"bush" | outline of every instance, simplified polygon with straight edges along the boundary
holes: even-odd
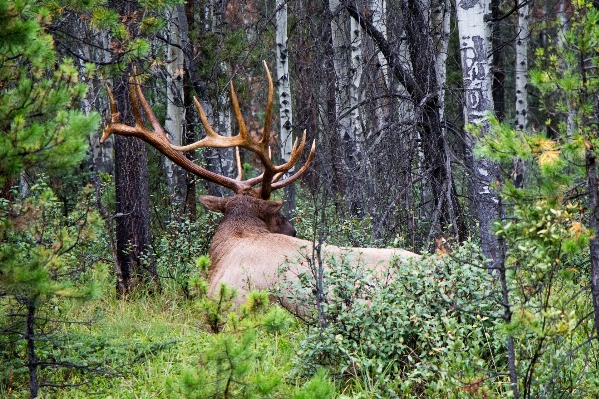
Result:
[[[493,369],[493,362],[501,360],[502,341],[495,334],[497,305],[493,299],[494,279],[483,269],[483,260],[476,246],[468,243],[456,250],[452,256],[429,256],[420,261],[393,265],[388,270],[376,273],[366,270],[362,264],[354,262],[350,256],[340,259],[331,259],[324,280],[327,300],[323,307],[327,322],[324,327],[311,318],[306,338],[301,344],[297,366],[300,371],[310,373],[323,366],[330,370],[333,376],[345,378],[351,386],[349,390],[364,394],[368,397],[417,397],[425,395],[447,397],[464,392],[465,387],[471,385],[475,391],[490,395],[497,385],[497,375],[487,371]],[[313,284],[314,279],[303,279],[304,284]],[[310,292],[312,288],[304,285],[303,293]]]

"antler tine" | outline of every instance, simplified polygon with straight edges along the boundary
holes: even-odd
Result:
[[[285,164],[275,167],[275,171],[279,173],[284,173],[292,168],[299,159],[303,151],[306,139],[306,132],[304,129],[301,142],[298,147],[298,139],[296,139],[293,145],[289,160]]]
[[[120,120],[119,116],[119,112],[117,111],[115,102],[113,94],[109,87],[107,83],[105,83],[106,88],[108,93],[110,106],[111,119],[110,119],[112,123],[118,123]]]
[[[236,152],[235,152],[237,167],[238,171],[238,175],[236,179],[237,181],[241,181],[242,180],[243,172],[243,167],[241,163],[241,160],[240,151],[239,147],[236,147]]]
[[[133,76],[129,76],[129,96],[133,114],[136,126],[143,127],[144,125],[139,106],[139,101],[138,94],[135,90],[139,87],[139,83]]]
[[[107,83],[105,84],[109,99],[110,117],[107,116],[107,124],[103,130],[103,134],[100,140],[100,142],[102,145],[105,141],[112,133],[107,127],[111,124],[120,122],[119,113],[116,108],[116,106],[113,94],[109,87]]]
[[[274,87],[271,75],[267,64],[265,60],[263,60],[263,64],[266,72],[268,83],[268,96],[265,114],[265,120],[262,137],[260,143],[264,146],[268,146],[270,139],[270,134],[272,118],[272,112],[274,92]]]
[[[170,145],[175,150],[184,152],[206,147],[223,148],[228,148],[238,146],[252,150],[248,145],[246,137],[239,135],[231,137],[223,136],[219,135],[211,126],[203,109],[199,101],[194,96],[194,103],[206,132],[206,137],[192,144],[184,146]]]
[[[165,132],[148,103],[141,89],[141,85],[137,76],[131,76],[129,79],[129,90],[135,118],[136,118],[136,123],[143,127],[143,122],[140,115],[138,101],[141,103],[142,108],[155,133],[161,136],[166,140],[170,142]],[[135,67],[132,73],[136,73]],[[137,117],[137,116],[139,116],[139,121]]]
[[[316,145],[316,141],[314,140],[312,145],[311,150],[306,161],[302,167],[293,175],[286,179],[282,181],[271,184],[272,190],[280,189],[294,182],[300,178],[307,170],[313,160],[315,152]]]
[[[239,130],[239,136],[244,138],[244,139],[249,141],[253,141],[248,134],[246,125],[239,105],[238,100],[232,79],[230,83],[231,99],[231,103],[238,126]]]

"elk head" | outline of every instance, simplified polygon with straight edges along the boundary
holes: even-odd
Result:
[[[261,228],[271,233],[295,235],[295,229],[279,212],[283,202],[268,201],[272,192],[294,182],[305,173],[314,157],[315,149],[315,141],[304,165],[293,175],[283,178],[286,173],[292,169],[299,159],[304,149],[306,134],[305,130],[300,141],[295,140],[289,160],[282,165],[275,165],[271,159],[269,146],[274,88],[271,76],[266,62],[264,62],[268,83],[268,97],[265,116],[265,122],[261,138],[257,141],[251,137],[243,119],[232,81],[231,83],[231,102],[239,130],[239,134],[230,137],[219,135],[210,125],[201,104],[195,97],[194,101],[207,136],[192,144],[185,146],[178,146],[171,143],[143,94],[138,80],[135,76],[129,77],[129,91],[135,125],[131,126],[121,123],[114,99],[109,87],[107,85],[111,114],[100,141],[102,143],[113,133],[125,136],[133,136],[144,140],[185,170],[201,178],[232,190],[237,195],[229,198],[222,198],[203,196],[201,201],[210,209],[228,215],[233,212],[237,217],[245,212],[246,219],[254,221],[245,227],[250,229]],[[234,178],[217,174],[194,163],[185,156],[183,152],[205,147],[222,148],[237,147],[237,156],[238,176]],[[262,175],[242,181],[242,169],[238,149],[243,148],[256,154],[264,167]],[[147,129],[142,116],[142,111],[152,129]]]
[[[209,210],[222,213],[225,217],[220,226],[233,226],[230,233],[236,235],[274,233],[296,237],[296,231],[289,221],[279,213],[283,203],[282,201],[274,201],[258,199],[248,195],[237,195],[232,197],[224,198],[207,195],[203,195],[198,198]]]

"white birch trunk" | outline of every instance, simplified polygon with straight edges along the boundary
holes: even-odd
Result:
[[[288,42],[287,27],[287,4],[286,0],[277,0],[276,5],[277,9],[276,18],[276,44],[277,48],[276,57],[277,82],[279,102],[280,126],[280,156],[282,162],[287,162],[290,158],[293,142],[292,130],[293,126],[291,92],[289,74]],[[285,192],[284,213],[288,218],[292,218],[296,205],[296,196],[295,185],[292,184],[285,187],[284,194]],[[288,174],[292,174],[295,168],[293,167],[289,170]]]
[[[344,104],[349,105],[348,81],[349,73],[349,66],[348,55],[346,50],[349,46],[345,34],[345,26],[347,19],[343,13],[339,12],[335,14],[340,4],[340,0],[329,0],[329,6],[333,16],[331,23],[331,28],[333,52],[333,62],[336,78],[336,91],[335,95],[336,105],[336,115],[338,119],[338,131],[343,140],[352,136],[349,118],[339,118],[344,109]]]
[[[176,8],[169,10],[167,18],[168,22],[169,42],[167,49],[167,60],[166,93],[167,97],[166,114],[164,126],[171,142],[176,145],[183,145],[183,122],[185,118],[185,112],[183,94],[183,85],[184,55],[181,49],[182,42],[179,30],[179,17]],[[185,199],[185,175],[182,169],[176,165],[169,159],[165,157],[164,164],[170,200],[174,209],[182,209]]]
[[[529,3],[525,2],[518,11],[518,34],[515,47],[516,53],[515,80],[516,101],[515,106],[515,128],[522,131],[526,130],[528,121],[527,81],[528,71],[528,45],[530,33],[529,23],[530,15]]]
[[[492,92],[492,74],[489,60],[490,48],[489,31],[483,19],[484,15],[490,13],[488,1],[484,0],[462,0],[457,6],[456,12],[458,21],[463,78],[465,94],[465,100],[464,117],[467,124],[480,125],[493,109]]]
[[[362,30],[358,22],[354,19],[350,17],[350,31],[351,38],[350,57],[349,92],[349,104],[350,114],[349,112],[350,138],[351,142],[355,143],[355,149],[353,149],[354,159],[357,161],[363,156],[364,136],[361,132],[359,106],[361,100],[360,96],[361,92],[360,87],[363,70],[362,53]]]
[[[448,55],[448,51],[450,32],[451,4],[449,0],[436,0],[432,12],[432,27],[435,28],[436,55],[436,68],[435,68],[439,90],[439,114],[441,121],[444,121],[445,95],[445,91],[447,75],[447,70],[446,63]]]
[[[367,161],[363,156],[364,134],[361,130],[359,105],[360,101],[360,86],[362,71],[362,30],[359,24],[345,12],[336,12],[340,4],[340,0],[329,0],[329,6],[333,16],[331,24],[333,51],[333,61],[336,77],[336,91],[335,95],[337,126],[342,148],[343,157],[348,175],[346,181],[347,185],[346,192],[352,213],[359,217],[364,209],[361,191],[353,185],[358,178],[358,174],[365,176],[369,174]],[[346,32],[349,24],[349,38]]]
[[[386,0],[373,0],[371,4],[372,16],[372,22],[376,29],[381,32],[384,38],[387,39],[387,26],[386,22],[387,12],[387,4]],[[389,78],[388,67],[387,62],[382,52],[378,51],[377,56],[383,78],[387,88],[389,87]]]
[[[276,16],[276,44],[277,48],[276,59],[277,83],[279,99],[280,127],[280,136],[281,148],[280,155],[282,161],[287,162],[290,156],[293,142],[292,131],[293,122],[292,117],[291,93],[289,76],[287,22],[287,5],[285,0],[277,0],[276,6],[278,10]]]
[[[227,90],[222,90],[218,96],[216,106],[213,108],[208,101],[201,101],[201,104],[205,111],[209,122],[220,135],[227,136],[232,136],[232,127],[229,95]],[[234,149],[221,149],[207,148],[204,153],[205,158],[209,169],[215,173],[231,177],[236,177],[236,169],[234,159]],[[207,0],[204,5],[204,12],[206,24],[205,29],[217,34],[222,34],[225,23],[226,1],[222,0]],[[228,190],[216,184],[208,183],[208,191],[211,195],[224,196],[230,193]],[[226,63],[222,61],[217,65],[222,73],[228,74],[228,69]]]
[[[462,0],[456,5],[462,65],[463,81],[465,93],[464,117],[466,123],[481,129],[483,135],[488,132],[489,124],[486,118],[493,112],[492,81],[491,65],[489,60],[490,50],[490,31],[484,21],[484,14],[490,14],[490,5],[488,0]],[[492,222],[499,218],[499,199],[497,193],[492,190],[491,185],[495,180],[500,179],[500,172],[497,164],[484,158],[473,156],[472,163],[474,178],[471,186],[475,209],[480,225],[481,249],[490,262],[490,267],[495,267],[500,260],[500,248],[498,240],[491,230]],[[470,137],[469,150],[475,146],[474,138]]]

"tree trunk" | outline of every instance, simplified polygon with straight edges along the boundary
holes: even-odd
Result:
[[[340,139],[345,178],[345,190],[344,195],[349,201],[350,214],[359,217],[364,213],[364,206],[361,191],[355,183],[358,179],[363,161],[363,151],[359,146],[363,145],[363,141],[359,118],[359,87],[362,69],[361,50],[361,30],[359,25],[352,17],[348,22],[348,17],[340,7],[341,3],[339,0],[329,0],[329,7],[332,14],[331,28],[333,51],[333,63],[336,76],[335,99],[336,130]]]
[[[567,9],[569,2],[566,0],[561,0],[559,6],[557,13],[560,23],[560,30],[557,36],[556,41],[558,48],[564,50],[565,42],[565,37],[570,25],[569,18],[567,14]],[[566,120],[566,134],[569,139],[572,139],[576,129],[576,124],[575,119],[576,111],[571,101],[570,96],[566,96],[567,117]],[[565,61],[560,61],[564,70],[567,68],[563,63]]]
[[[461,53],[463,82],[465,94],[464,113],[465,122],[480,128],[483,135],[488,132],[489,125],[486,119],[493,111],[491,68],[489,61],[489,32],[484,20],[484,15],[489,13],[489,4],[484,0],[468,1],[464,0],[457,5],[457,14]],[[491,230],[492,224],[498,217],[498,194],[492,189],[491,184],[501,179],[499,167],[496,163],[471,154],[474,179],[472,183],[472,206],[475,210],[480,226],[481,249],[489,261],[490,270],[494,270],[499,257],[499,244],[497,238]],[[472,151],[476,140],[471,136],[467,151]]]
[[[180,24],[179,19],[181,18],[176,8],[172,8],[168,13],[168,34],[166,90],[167,97],[165,122],[164,127],[171,143],[178,145],[183,145],[183,124],[185,116],[183,84],[184,64],[184,55],[182,49],[182,42],[179,28]],[[171,206],[171,218],[176,217],[183,208],[186,195],[185,173],[183,169],[176,165],[168,158],[164,156],[164,163]]]
[[[516,45],[515,88],[516,93],[515,116],[515,123],[516,129],[523,131],[527,129],[528,117],[527,77],[528,71],[528,44],[530,32],[529,26],[530,12],[529,4],[525,2],[518,11],[518,35],[516,39]]]
[[[136,138],[117,135],[114,142],[115,154],[115,195],[117,255],[121,270],[117,270],[117,293],[125,295],[138,285],[142,281],[147,284],[159,284],[151,244],[150,219],[147,155],[146,144],[141,140]],[[132,72],[131,65],[119,80],[115,80],[113,91],[115,101],[122,122],[133,125],[134,121],[129,103],[128,86],[128,79]],[[131,17],[138,11],[138,4],[134,1],[110,1],[110,5],[121,17],[127,17],[131,24],[135,24],[136,18]],[[126,27],[131,32],[135,32],[137,27],[133,25]]]
[[[186,112],[185,115],[185,126],[184,133],[185,145],[193,144],[196,140],[193,127],[195,123],[192,110],[194,106],[191,93],[191,83],[189,78],[189,74],[184,74],[184,99]],[[191,220],[195,220],[197,215],[196,192],[195,176],[193,176],[189,173],[186,173],[186,188],[185,209],[187,214]],[[187,158],[192,159],[193,157],[193,150],[185,153]]]
[[[112,135],[105,140],[103,144],[100,144],[101,130],[90,137],[90,141],[91,161],[98,172],[113,174],[114,160],[114,138]],[[93,59],[98,58],[105,62],[109,62],[111,57],[110,52],[105,50],[109,48],[109,41],[108,32],[104,30],[95,31],[92,27],[94,33],[100,37],[101,45],[102,49],[98,50],[101,53],[97,56],[92,46],[82,46],[81,50],[88,59]],[[99,91],[103,89],[103,85],[94,87],[94,80],[85,81],[89,86],[87,93],[85,107],[91,112],[94,105],[91,101],[96,97],[99,104],[98,109],[108,109],[108,102],[105,96],[99,95]],[[81,76],[86,76],[83,72],[86,64],[80,59]]]
[[[225,16],[228,2],[227,0],[211,0],[206,3],[207,9],[205,14],[210,16],[207,20],[207,24],[206,28],[220,38],[216,50],[217,65],[218,73],[222,74],[229,75],[227,64],[218,58],[218,49],[222,45],[220,41],[224,38],[226,22]],[[230,103],[228,91],[217,87],[216,91],[218,95],[215,108],[209,107],[204,108],[209,121],[213,127],[215,131],[224,136],[232,136],[232,129]],[[212,148],[207,148],[204,153],[208,169],[215,173],[231,177],[236,177],[235,156],[235,151],[231,148],[220,149]],[[231,195],[231,191],[219,185],[212,183],[208,183],[208,193],[212,195],[221,196]],[[203,106],[208,105],[208,98],[200,100]]]
[[[465,122],[479,128],[483,135],[488,133],[490,126],[486,119],[493,111],[492,75],[489,59],[489,30],[484,20],[484,15],[489,13],[489,0],[478,0],[472,1],[462,0],[457,6],[457,15],[462,65],[463,84],[465,92],[464,111]],[[470,135],[467,150],[470,154],[474,178],[471,184],[472,207],[476,210],[480,228],[481,249],[488,261],[487,265],[491,273],[498,274],[502,284],[503,304],[505,308],[504,320],[507,324],[511,316],[508,289],[501,243],[491,229],[492,223],[500,218],[500,198],[490,185],[501,180],[499,165],[489,160],[472,154],[476,139]],[[508,354],[508,366],[510,373],[510,382],[514,397],[518,398],[518,391],[513,337],[509,336],[507,340]]]
[[[387,12],[387,4],[386,0],[372,0],[371,8],[372,12],[372,22],[374,27],[379,31],[380,31],[384,38],[387,39],[387,26],[386,22]],[[389,80],[388,65],[382,52],[378,51],[377,54],[378,62],[380,66],[381,73],[387,89],[389,89]]]
[[[117,256],[121,267],[120,274],[117,269],[117,293],[124,295],[132,290],[141,281],[147,283],[158,282],[151,244],[147,152],[145,143],[141,140],[136,138],[117,135],[115,139],[115,175]],[[124,123],[133,124],[133,120],[128,102],[127,76],[123,76],[116,86],[113,91],[117,107],[121,112],[121,119]]]
[[[492,90],[495,116],[499,121],[503,121],[505,117],[505,85],[504,54],[502,40],[506,40],[502,35],[500,18],[502,17],[500,7],[502,3],[500,0],[491,0],[491,15],[494,21],[491,24],[492,34],[491,32],[492,50]]]
[[[280,128],[280,156],[282,162],[287,162],[290,158],[293,142],[293,126],[291,94],[289,75],[288,41],[287,30],[287,1],[278,0],[276,3],[276,44],[277,48],[276,59],[277,81],[279,100]],[[285,187],[284,192],[284,213],[287,218],[292,218],[296,205],[296,196],[295,185],[292,184]],[[295,167],[289,170],[288,175],[293,174]]]

